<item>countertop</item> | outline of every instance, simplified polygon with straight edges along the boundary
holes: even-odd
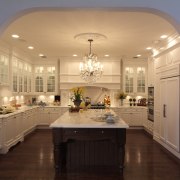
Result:
[[[89,109],[89,110],[81,112],[76,112],[72,113],[68,111],[66,112],[61,116],[54,122],[49,126],[52,128],[91,128],[127,128],[129,127],[122,119],[118,117],[118,120],[114,123],[106,123],[106,121],[98,120],[100,116],[101,116],[105,113],[110,112],[116,116],[116,115],[113,110],[105,110]]]

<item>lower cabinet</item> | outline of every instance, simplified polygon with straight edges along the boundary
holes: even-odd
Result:
[[[149,131],[147,132],[153,133],[153,122],[150,122],[147,117],[147,108],[145,107],[140,106],[137,106],[133,107],[126,107],[112,108],[115,113],[121,118],[131,127],[143,127]]]
[[[10,116],[6,118],[3,118],[2,121],[3,133],[2,131],[3,139],[3,148],[2,153],[4,153],[8,152],[9,148],[16,144],[17,142],[22,141],[23,141],[23,126],[22,128],[23,113],[18,113],[18,114]]]
[[[35,112],[38,110],[34,109],[30,109],[28,110],[27,110],[23,113],[22,126],[23,129],[22,130],[24,134],[26,134],[35,128],[36,124],[37,124],[36,121],[36,117],[37,113]]]
[[[39,107],[38,124],[39,125],[49,125],[59,118],[59,116],[63,114],[66,110],[67,112],[67,107],[62,108],[64,107]]]
[[[129,126],[143,126],[143,123],[147,117],[147,109],[143,107],[121,107],[123,108],[119,108],[119,114],[118,112],[119,117],[123,119]]]

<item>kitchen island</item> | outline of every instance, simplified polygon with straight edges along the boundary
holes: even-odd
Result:
[[[76,151],[78,152],[80,158],[76,161],[82,162],[86,165],[101,165],[93,160],[93,164],[91,159],[97,159],[91,154],[96,154],[96,151],[99,151],[98,144],[101,144],[105,142],[111,143],[110,148],[115,147],[115,152],[109,151],[104,148],[102,152],[99,152],[99,155],[96,155],[96,157],[101,155],[106,152],[102,159],[107,157],[111,157],[112,155],[116,154],[115,160],[117,160],[117,164],[121,173],[123,172],[124,164],[125,149],[126,137],[126,129],[129,126],[120,118],[116,119],[115,123],[107,123],[103,118],[105,113],[110,113],[116,116],[116,114],[111,110],[95,110],[91,109],[91,110],[76,113],[72,113],[68,112],[68,111],[61,116],[53,123],[49,126],[52,128],[53,137],[54,153],[55,168],[56,172],[61,172],[66,167],[68,154],[69,153],[67,147],[69,143],[74,142],[86,142],[84,143],[91,142],[87,145],[83,144],[83,150]],[[94,146],[93,151],[91,146]],[[107,145],[103,146],[107,148]],[[109,165],[107,160],[107,164],[105,165]],[[101,161],[104,162],[105,160]],[[101,164],[104,165],[104,163]]]

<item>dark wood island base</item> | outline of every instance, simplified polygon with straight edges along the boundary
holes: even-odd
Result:
[[[85,166],[86,165],[104,165],[108,166],[113,164],[119,166],[119,172],[123,174],[124,162],[125,153],[126,133],[126,128],[52,128],[53,137],[54,153],[54,157],[55,167],[56,173],[60,173],[65,170],[69,160],[68,155],[69,154],[68,147],[73,142],[79,142],[81,149],[75,152],[78,157],[77,152],[81,159],[76,159],[75,161],[79,161],[79,163],[83,162]],[[98,160],[96,162],[91,160],[99,157],[101,157],[102,162]],[[112,161],[113,160],[116,162],[112,163]],[[73,161],[72,158],[71,156],[71,161]],[[94,157],[96,153],[96,158]],[[94,146],[93,148],[90,146]],[[83,151],[82,148],[83,146]]]

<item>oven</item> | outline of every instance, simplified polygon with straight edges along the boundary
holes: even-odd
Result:
[[[154,121],[154,87],[148,87],[148,120],[153,121]]]

